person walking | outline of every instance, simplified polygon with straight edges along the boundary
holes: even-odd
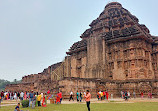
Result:
[[[133,98],[135,99],[136,98],[136,94],[134,90],[133,92]]]
[[[12,96],[10,91],[9,94],[9,99],[12,100]]]
[[[20,99],[20,94],[21,93],[17,92],[17,99]]]
[[[86,93],[84,90],[83,95],[83,99],[84,97],[83,101],[85,101],[85,97]]]
[[[86,98],[86,102],[88,110],[89,111],[90,111],[90,103],[91,95],[89,91],[90,90],[87,90],[86,95],[84,97]]]
[[[78,90],[76,94],[77,100],[78,103],[79,101],[79,95]]]
[[[27,99],[29,99],[29,90],[27,93]]]
[[[23,90],[20,94],[20,100],[23,100],[24,96]]]
[[[4,92],[4,98],[6,101],[7,97],[6,99],[7,92],[8,91]]]
[[[73,96],[73,92],[71,90],[70,94],[70,98],[69,101],[72,99],[74,102]]]
[[[103,99],[103,92],[102,90],[100,94],[101,98],[101,102]]]
[[[82,99],[82,93],[80,89],[79,96],[79,100],[81,103]]]
[[[59,104],[60,102],[60,100],[59,91],[56,96],[56,104]]]
[[[14,100],[18,101],[17,100],[17,93],[15,91],[14,96]]]
[[[3,101],[4,96],[4,92],[2,90],[1,94],[1,98]]]
[[[61,105],[62,97],[62,91],[60,91],[59,94],[60,99],[60,103]]]
[[[148,97],[150,99],[152,99],[152,94],[149,90]]]
[[[123,91],[121,91],[120,94],[121,94],[121,98],[123,98]]]
[[[42,103],[42,107],[46,107],[46,100],[47,102],[46,96],[47,98],[46,94],[46,92],[43,97]]]
[[[27,98],[27,92],[25,90],[24,97],[25,101]]]
[[[144,93],[143,95],[143,90],[141,93],[141,99],[143,99]]]
[[[12,91],[10,94],[10,100],[13,100],[14,96],[13,98],[14,95]]]
[[[34,95],[32,90],[30,94],[29,92],[29,107],[31,107],[31,103],[33,102],[33,95]]]
[[[38,106],[41,106],[41,99],[42,97],[40,93],[38,96],[38,91],[37,94],[37,98]]]
[[[128,90],[128,97],[130,100],[130,92]]]
[[[97,94],[98,102],[100,98],[100,94],[98,90]]]
[[[10,97],[9,93],[10,95],[10,93],[8,91],[7,96],[7,101]]]
[[[108,101],[109,95],[108,91],[105,92],[106,98],[107,102]]]
[[[33,98],[32,109],[36,108],[35,107],[36,101],[36,97],[35,92]]]
[[[128,101],[128,94],[126,90],[125,93],[125,101]]]
[[[104,90],[103,92],[103,99],[105,100],[106,99],[105,92]]]

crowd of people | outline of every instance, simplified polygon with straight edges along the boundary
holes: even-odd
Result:
[[[53,97],[53,95],[51,95],[49,90],[48,89],[47,93],[40,93],[31,91],[27,91],[23,92],[24,91],[18,92],[9,92],[5,91],[4,93],[4,91],[0,92],[0,105],[2,100],[22,100],[20,101],[25,100],[29,100],[29,107],[35,108],[35,106],[41,106],[46,107],[47,101],[49,99]],[[85,102],[86,100],[88,111],[90,111],[90,101],[91,95],[88,89],[86,92],[82,92],[81,90],[79,91],[78,91],[74,94],[72,90],[70,93],[69,101],[73,100],[74,102],[74,96],[76,97],[76,101],[78,102],[82,102],[83,98],[84,98]],[[107,100],[109,99],[109,95],[108,90],[104,91],[98,91],[97,94],[97,99],[102,101],[103,100]],[[131,99],[131,93],[128,91],[121,91],[121,98],[125,99],[126,102],[130,97]],[[62,100],[62,91],[58,92],[55,96],[55,100],[54,98],[56,104],[61,104]],[[152,99],[152,94],[149,90],[148,94],[148,98]],[[145,97],[144,96],[143,90],[140,94],[141,98]],[[133,98],[136,98],[136,94],[134,90],[133,93]],[[19,109],[19,103],[18,105],[15,109],[15,111],[21,111],[16,109]],[[111,93],[111,97],[113,96]]]
[[[24,91],[18,92],[12,92],[4,91],[6,92],[2,91],[0,93],[0,102],[3,100],[17,100],[15,101],[20,100],[29,100],[29,105],[30,107],[32,103],[32,107],[36,105],[35,104],[39,106],[41,106],[41,102],[42,102],[42,106],[46,106],[47,100],[48,99],[52,98],[54,96],[52,95],[51,95],[49,90],[48,89],[47,93],[40,93],[31,91],[27,91],[23,92]],[[55,103],[58,104],[60,103],[61,105],[62,97],[62,91],[61,91],[57,93],[55,97]]]
[[[98,100],[108,100],[109,96],[109,95],[108,91],[99,91],[98,90],[97,95]]]
[[[86,94],[86,92],[82,92],[81,90],[79,91],[77,90],[76,94],[76,98],[77,102],[82,102],[82,100]],[[74,95],[72,90],[70,93],[70,96],[69,101],[73,100],[74,101],[73,97]]]
[[[73,100],[74,102],[74,97],[76,94],[76,101],[78,102],[82,102],[82,101],[84,97],[84,102],[85,100],[87,105],[88,111],[90,111],[90,103],[91,95],[88,89],[86,92],[82,92],[81,90],[79,91],[77,91],[75,95],[72,90],[70,93],[69,101]],[[62,91],[61,91],[57,93],[55,101],[56,104],[61,104],[62,98]]]
[[[17,101],[18,99],[23,100],[27,100],[25,99],[32,100],[34,96],[35,98],[36,96],[36,100],[37,98],[40,102],[42,97],[42,99],[44,98],[45,100],[44,96],[49,94],[51,92],[49,91],[46,93],[40,93],[40,94],[37,92],[29,91],[31,92],[27,91],[23,92],[24,91],[19,92],[15,92],[1,91],[0,94],[0,98],[1,102],[3,100],[15,100]],[[82,100],[84,97],[85,94],[86,96],[86,92],[82,92],[81,90],[79,91],[77,91],[75,95],[72,90],[70,93],[69,101],[73,100],[74,102],[74,95],[76,98],[77,102],[82,102]],[[104,100],[104,99],[108,100],[109,96],[109,94],[107,90],[105,91],[98,91],[97,94],[97,99],[100,100]],[[128,99],[131,97],[131,93],[128,91],[121,91],[121,98]],[[55,97],[56,97],[55,101],[57,101],[54,103],[61,103],[62,99],[62,91],[61,91],[57,93]],[[150,92],[148,92],[148,98],[152,98],[152,93]],[[144,96],[143,90],[140,94],[140,97],[143,98]],[[133,98],[136,98],[136,94],[134,90],[133,93]]]
[[[48,93],[40,93],[40,94],[37,92],[29,91],[31,92],[27,91],[29,92],[25,91],[27,92],[20,91],[22,92],[6,92],[8,91],[2,92],[4,91],[0,92],[0,103],[3,100],[22,100],[20,101],[25,100],[29,100],[29,107],[35,108],[35,106],[41,106],[46,107],[47,101],[47,99],[51,99],[49,98],[53,97],[53,95],[49,95],[50,93],[49,89],[47,92]],[[76,94],[77,102],[82,102],[82,98],[84,97],[87,105],[88,111],[90,111],[90,103],[91,95],[88,89],[86,92],[82,93],[80,89],[79,93],[78,90]],[[62,100],[62,91],[61,91],[57,93],[55,97],[55,103],[57,104],[61,104]],[[14,111],[21,111],[19,105],[20,107],[20,103],[19,102],[17,106],[16,106]],[[72,90],[70,93],[70,97],[69,102],[72,99],[74,102],[73,95],[74,97]]]
[[[131,98],[131,94],[130,91],[121,91],[121,98],[125,99],[126,101]],[[144,92],[142,91],[141,90],[140,95],[141,99],[145,98],[144,97]],[[148,94],[148,98],[151,99],[152,98],[152,94],[149,90]],[[133,98],[136,98],[136,94],[134,90],[133,93]]]
[[[1,101],[6,100],[17,100],[15,101],[19,100],[23,101],[21,100],[29,100],[29,107],[35,108],[35,106],[41,106],[46,107],[48,97],[50,97],[49,93],[51,92],[49,91],[46,93],[40,93],[31,91],[27,91],[23,92],[24,91],[18,92],[13,92],[4,91],[0,92],[0,104],[1,102]]]

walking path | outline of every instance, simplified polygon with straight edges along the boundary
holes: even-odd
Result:
[[[16,104],[3,104],[0,106],[14,106],[18,104]]]
[[[91,99],[91,103],[128,103],[143,102],[158,102],[158,98],[149,99],[147,98],[142,99],[140,98],[133,99],[133,98],[128,100],[128,101],[123,100],[125,99],[118,98],[114,98],[116,99],[109,99],[109,101],[105,100],[99,101],[96,99]],[[1,107],[2,106],[8,106],[17,105],[18,101],[19,102],[21,101],[9,100],[6,100],[2,101]],[[70,100],[72,101],[64,100],[63,99],[62,104],[78,104],[76,103],[81,104],[86,104],[86,102],[85,101],[79,102],[78,103],[75,99],[74,101]],[[49,99],[47,103],[49,104],[50,103]]]

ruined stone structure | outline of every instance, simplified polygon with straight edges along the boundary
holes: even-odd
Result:
[[[5,89],[10,90],[15,87],[20,90],[24,90],[24,88],[28,90],[31,89],[38,91],[46,91],[49,89],[52,91],[62,90],[65,97],[68,95],[71,90],[75,92],[79,90],[85,91],[83,90],[89,89],[94,97],[98,90],[104,90],[108,89],[109,93],[115,96],[120,96],[120,91],[130,90],[131,94],[134,90],[138,95],[142,90],[146,95],[150,90],[156,98],[158,90],[158,37],[151,35],[149,29],[144,25],[139,23],[138,18],[133,15],[127,10],[123,8],[121,4],[117,2],[113,2],[106,5],[104,10],[97,19],[96,19],[90,24],[90,28],[85,31],[81,36],[81,41],[74,43],[67,53],[65,60],[60,63],[50,66],[41,73],[35,75],[31,75],[23,77],[21,84],[13,85],[8,85]]]

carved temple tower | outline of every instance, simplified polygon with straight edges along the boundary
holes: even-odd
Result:
[[[116,2],[112,2],[107,5],[104,10],[97,19],[90,24],[90,28],[85,31],[81,36],[82,40],[76,43],[72,46],[70,50],[67,54],[71,55],[72,71],[71,71],[74,77],[93,78],[110,79],[115,80],[138,79],[154,79],[155,77],[154,72],[152,66],[152,45],[154,42],[153,38],[150,34],[149,30],[145,25],[139,24],[139,20],[127,10],[123,8],[121,4]],[[77,57],[80,55],[85,57]]]

